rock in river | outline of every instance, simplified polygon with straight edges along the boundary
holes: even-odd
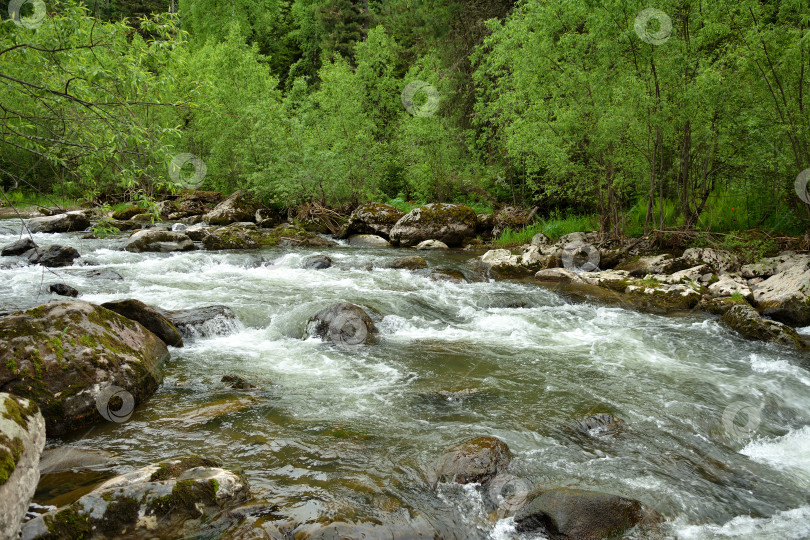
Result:
[[[258,206],[246,193],[241,190],[237,190],[226,199],[217,205],[212,211],[205,215],[205,222],[211,225],[227,225],[236,222],[250,222],[254,220]]]
[[[320,311],[311,317],[308,322],[306,331],[308,336],[317,336],[340,345],[357,345],[369,343],[373,334],[378,332],[372,320],[360,306],[343,302]]]
[[[444,455],[438,467],[437,478],[439,482],[452,482],[461,484],[476,483],[485,483],[500,474],[505,473],[511,460],[512,456],[507,444],[494,437],[480,437],[455,446]]]
[[[760,316],[754,308],[745,304],[738,304],[729,309],[722,317],[722,321],[729,327],[736,331],[743,337],[747,339],[778,343],[801,350],[808,349],[808,344],[793,328],[778,322],[765,319]]]
[[[182,337],[179,331],[164,315],[157,310],[136,299],[124,299],[126,300],[113,301],[101,304],[101,307],[108,309],[141,324],[160,338],[168,345],[176,347],[183,347],[183,342]]]
[[[5,256],[16,256],[21,255],[30,250],[38,248],[36,244],[30,237],[25,237],[3,247],[0,255]]]
[[[126,251],[139,253],[142,252],[173,252],[195,250],[194,242],[184,233],[170,231],[162,229],[148,229],[135,232],[128,240],[125,246]]]
[[[9,539],[17,537],[23,517],[33,496],[39,480],[39,461],[45,442],[45,422],[36,404],[28,400],[6,393],[0,393],[0,538]]]
[[[76,232],[83,231],[90,226],[90,222],[82,211],[74,211],[51,216],[31,218],[28,223],[28,229],[33,233],[57,233]]]
[[[104,420],[104,407],[110,405],[111,390],[125,392],[124,406],[133,407],[153,394],[161,380],[160,367],[170,357],[165,343],[141,325],[107,309],[82,301],[71,300],[51,303],[0,318],[0,387],[15,394],[32,400],[39,405],[46,422],[49,437],[59,436]]]
[[[68,506],[45,514],[26,523],[23,529],[23,540],[53,538],[79,538],[96,539],[118,537],[142,539],[187,537],[183,530],[183,522],[209,517],[223,510],[244,502],[249,494],[248,484],[243,475],[221,468],[218,462],[195,456],[191,456],[148,466],[108,480]]]
[[[186,338],[206,337],[220,335],[227,335],[236,331],[240,327],[240,323],[235,313],[229,307],[222,305],[214,305],[198,308],[193,308],[182,310],[159,310]]]
[[[340,238],[346,238],[352,235],[376,235],[388,240],[392,228],[405,214],[393,206],[381,203],[372,202],[360,206],[352,213],[348,221],[342,228],[339,234]]]
[[[69,246],[51,245],[44,248],[36,248],[26,252],[23,256],[27,258],[30,263],[48,267],[62,267],[71,266],[75,260],[80,257],[79,251]]]
[[[527,504],[516,513],[515,520],[518,533],[540,533],[552,540],[601,540],[607,538],[621,538],[626,531],[638,525],[653,526],[662,520],[661,515],[637,501],[610,494],[567,488],[558,488],[539,492],[529,495]]]

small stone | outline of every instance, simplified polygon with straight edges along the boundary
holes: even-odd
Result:
[[[57,295],[71,297],[76,298],[79,294],[77,290],[74,288],[62,283],[57,283],[49,285],[49,292]]]

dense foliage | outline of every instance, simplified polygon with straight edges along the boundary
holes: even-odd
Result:
[[[5,191],[24,188],[95,198],[174,189],[166,171],[174,154],[189,153],[202,157],[208,169],[204,187],[226,191],[243,188],[281,207],[312,201],[339,206],[369,199],[465,201],[539,206],[542,215],[560,211],[599,215],[602,229],[619,235],[669,226],[721,230],[761,227],[797,232],[808,218],[807,206],[794,193],[794,178],[810,165],[810,82],[810,8],[804,0],[657,1],[655,13],[636,1],[543,0],[514,2],[506,0],[234,0],[154,0],[119,5],[113,0],[86,7],[71,0],[47,1],[47,16],[40,23],[19,25],[5,17],[0,28],[0,180]]]

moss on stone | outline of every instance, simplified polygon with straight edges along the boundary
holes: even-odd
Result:
[[[34,402],[29,400],[29,404],[25,407],[18,401],[10,397],[5,399],[3,417],[13,421],[19,425],[22,429],[27,430],[28,428],[28,419],[31,415],[35,414],[37,410],[37,406]]]
[[[52,516],[47,516],[44,518],[46,526],[50,534],[46,538],[55,540],[60,539],[82,540],[91,536],[92,532],[92,527],[89,517],[81,514],[73,508],[68,508]]]
[[[190,479],[177,482],[173,488],[171,494],[153,500],[149,505],[149,511],[164,515],[173,512],[180,512],[196,518],[202,515],[197,505],[201,503],[206,506],[216,505],[216,496],[218,489],[218,484],[214,479],[203,482]]]
[[[196,456],[189,456],[181,459],[177,462],[163,462],[158,465],[158,470],[152,474],[149,481],[163,481],[175,478],[187,470],[198,467],[220,467],[221,464],[213,460]]]
[[[107,535],[117,535],[124,534],[128,528],[137,522],[140,504],[136,499],[129,497],[119,497],[109,504],[102,518],[98,524],[98,528]]]
[[[18,437],[12,439],[0,433],[0,485],[5,484],[14,472],[21,456],[25,449],[22,440]]]

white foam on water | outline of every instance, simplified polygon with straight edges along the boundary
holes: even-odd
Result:
[[[780,437],[757,439],[746,445],[740,452],[755,461],[762,463],[798,476],[810,487],[810,426],[805,426],[797,430],[792,430]]]
[[[749,360],[752,370],[759,373],[779,373],[791,376],[806,386],[810,386],[810,373],[806,370],[783,359],[774,360],[765,358],[758,354],[753,353],[749,356]]]
[[[810,505],[781,512],[767,518],[755,518],[748,516],[737,516],[724,524],[690,525],[685,524],[682,518],[671,523],[676,531],[676,537],[680,540],[717,540],[733,538],[743,540],[807,540],[810,536]]]

